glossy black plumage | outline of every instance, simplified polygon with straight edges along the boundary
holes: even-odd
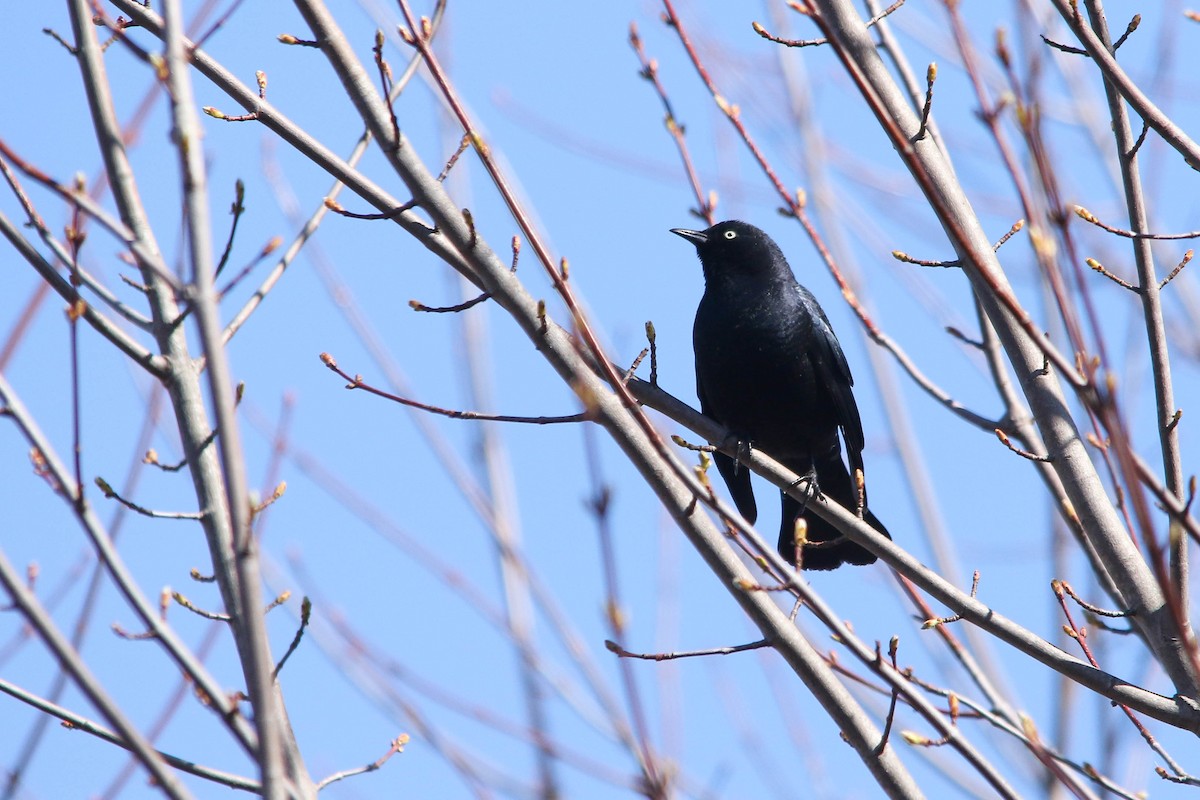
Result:
[[[852,389],[852,376],[837,338],[815,297],[799,284],[778,245],[760,229],[740,221],[726,221],[703,231],[671,230],[694,244],[704,271],[705,291],[696,314],[693,337],[696,360],[697,393],[704,413],[728,427],[742,441],[760,449],[802,476],[814,471],[821,492],[852,511],[858,503],[850,472],[843,461],[841,442],[845,444],[851,470],[863,468],[864,433]],[[844,563],[867,564],[877,560],[871,553],[849,541],[814,512],[804,512],[809,543],[837,543],[805,547],[800,564],[804,569],[831,570]],[[748,470],[729,457],[717,452],[714,460],[741,514],[753,523],[757,513]],[[779,550],[784,559],[795,564],[794,528],[802,504],[783,494]],[[886,536],[888,532],[868,508],[863,519]]]

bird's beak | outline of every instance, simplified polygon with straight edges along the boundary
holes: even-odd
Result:
[[[698,247],[706,243],[708,238],[706,232],[679,228],[669,230],[671,232],[683,238],[688,240]]]

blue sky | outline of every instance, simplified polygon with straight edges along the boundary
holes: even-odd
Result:
[[[486,723],[484,711],[519,727],[524,721],[516,659],[504,635],[486,620],[502,599],[492,539],[437,454],[442,447],[473,481],[486,482],[478,423],[426,417],[342,386],[316,357],[330,351],[345,370],[385,387],[389,368],[404,376],[407,394],[434,405],[526,415],[573,414],[580,406],[513,323],[486,303],[462,315],[415,314],[408,300],[447,306],[464,299],[459,279],[395,226],[331,216],[229,350],[235,379],[248,385],[241,413],[248,471],[256,488],[287,480],[289,490],[260,523],[271,594],[290,589],[293,600],[269,617],[275,654],[291,641],[300,595],[315,598],[315,623],[281,677],[287,704],[314,778],[375,760],[400,731],[414,740],[381,771],[331,786],[330,797],[479,797],[446,755],[457,751],[526,783],[534,776],[530,746]],[[1073,548],[1062,566],[1051,557],[1052,510],[1030,465],[937,405],[885,356],[877,373],[865,335],[798,225],[775,212],[779,202],[700,83],[654,3],[482,3],[452,2],[438,45],[463,97],[582,296],[615,361],[631,362],[643,345],[646,320],[657,328],[659,384],[694,404],[690,322],[703,287],[694,252],[667,229],[701,226],[659,105],[626,39],[635,20],[668,89],[705,187],[719,191],[719,217],[751,220],[780,241],[800,279],[821,299],[848,354],[864,419],[872,507],[900,543],[927,563],[932,558],[883,400],[884,391],[910,419],[965,581],[981,569],[980,597],[1052,641],[1062,622],[1048,582],[1062,576],[1096,595]],[[952,257],[944,236],[828,49],[795,50],[785,72],[775,48],[750,30],[755,18],[782,32],[779,9],[692,1],[679,10],[718,81],[789,187],[826,180],[831,211],[819,222],[875,320],[950,394],[984,415],[1001,410],[981,359],[943,329],[977,330],[964,276],[895,262],[892,249],[930,260]],[[610,523],[630,649],[649,652],[727,646],[758,637],[603,432],[576,426],[492,426],[524,552],[543,592],[568,621],[605,686],[625,708],[617,660],[603,649],[605,593],[587,452],[614,493]],[[776,656],[759,653],[632,665],[655,749],[678,768],[685,797],[876,797],[874,783],[810,696]],[[99,163],[73,59],[40,29],[70,30],[62,6],[27,3],[9,10],[0,37],[4,142],[59,180],[96,175]],[[332,180],[253,124],[203,120],[215,235],[223,243],[235,179],[248,189],[230,270],[242,267],[271,237],[296,235],[284,198],[292,193],[303,217],[318,208]],[[264,69],[270,101],[337,151],[347,154],[362,128],[319,52],[276,44],[277,33],[308,34],[291,6],[247,2],[205,48],[248,84]],[[999,238],[1021,214],[948,38],[942,7],[913,1],[895,16],[895,29],[917,70],[939,61],[935,114],[984,225]],[[27,447],[11,424],[0,425],[0,545],[14,564],[39,563],[42,599],[63,588],[55,618],[68,630],[80,612],[87,575],[86,546],[63,503],[27,468]],[[119,485],[134,460],[152,386],[95,335],[80,336],[84,475]],[[875,566],[807,577],[867,642],[901,636],[900,661],[936,683],[970,689],[931,634],[919,631],[885,567]],[[1075,118],[1080,107],[1102,111],[1097,77],[1079,64],[1076,84],[1047,65],[1045,127],[1070,201],[1120,220],[1119,192],[1102,154]],[[178,681],[155,644],[116,639],[107,626],[135,620],[107,585],[93,605],[84,654],[138,723],[150,725]],[[68,330],[58,298],[43,302],[4,372],[64,455],[71,450]],[[628,780],[635,764],[607,730],[588,724],[597,708],[543,606],[534,633],[549,672],[570,688],[548,702],[551,735],[575,756]],[[219,600],[187,573],[209,563],[194,523],[130,518],[120,524],[120,548],[151,598],[168,584],[206,608]],[[53,724],[25,779],[24,798],[99,796],[124,762],[109,745]],[[1089,275],[1140,449],[1153,461],[1152,394],[1133,295]],[[1196,130],[1195,86],[1180,49],[1198,30],[1178,30],[1170,3],[1121,52],[1185,130]],[[161,97],[148,115],[132,158],[168,263],[180,260],[178,181]],[[208,713],[188,695],[159,743],[164,750],[237,773],[250,768]],[[1157,225],[1174,231],[1196,228],[1194,177],[1153,140],[1145,163]],[[400,126],[435,171],[459,138],[429,86],[416,80],[396,107]],[[1026,657],[990,643],[1016,704],[1050,737],[1060,684]],[[499,253],[517,229],[468,153],[448,185]],[[6,650],[21,628],[12,614],[0,618],[0,676],[45,694],[54,666],[36,642]],[[1196,287],[1186,270],[1167,312],[1180,337],[1175,362],[1180,406],[1198,387],[1188,300]],[[1106,726],[1130,736],[1107,701],[1078,698],[1071,756],[1097,762]],[[1010,3],[965,9],[994,89],[993,29],[1005,26],[1019,54],[1028,44]],[[0,334],[6,340],[39,281],[9,250],[0,282]],[[400,19],[394,5],[337,3],[334,10],[361,58],[369,59],[374,28]],[[1043,321],[1046,302],[1025,233],[1001,252],[1020,299]],[[148,71],[115,45],[109,52],[118,115],[126,119],[153,85]],[[1132,743],[1106,768],[1118,783],[1165,798],[1184,791],[1154,777],[1145,748]],[[1032,797],[1040,788],[1033,759],[974,719],[960,723],[993,759],[1019,763],[1013,782]],[[187,478],[142,467],[135,500],[153,508],[193,510]],[[931,796],[957,796],[932,764],[966,775],[953,753],[897,746]],[[37,714],[11,699],[0,699],[0,760],[10,770]],[[1113,672],[1163,691],[1163,677],[1118,638],[1094,641]],[[94,272],[135,302],[113,240],[93,227],[84,249]],[[559,767],[567,797],[615,797],[631,793],[576,766]],[[1128,277],[1132,269],[1123,243],[1077,227],[1082,249]],[[559,321],[567,318],[528,248],[518,272]],[[209,660],[231,690],[240,682],[229,641],[221,636]],[[172,420],[161,417],[150,440],[165,462],[180,457]],[[169,619],[197,647],[213,624],[173,607]],[[778,511],[773,488],[758,484],[761,528],[773,539]],[[403,188],[373,151],[361,168],[402,199]],[[270,267],[264,264],[233,292],[224,309],[231,316]],[[30,191],[53,230],[69,218],[45,192]],[[235,114],[234,104],[198,77],[197,101]],[[808,117],[796,116],[785,74],[806,86]],[[386,680],[363,667],[348,636],[366,642]],[[276,464],[271,439],[285,419],[288,455]],[[472,391],[466,336],[486,368]],[[821,648],[833,647],[816,622],[802,615],[802,626]],[[409,54],[392,36],[386,55],[397,72]],[[801,16],[789,17],[790,36],[817,35]],[[81,695],[68,689],[61,703],[92,715]],[[1186,247],[1163,247],[1159,256],[1166,272]],[[0,212],[20,222],[20,206],[4,192]],[[475,712],[451,709],[430,687],[455,696]],[[1181,426],[1186,473],[1195,433]],[[921,720],[902,714],[896,726],[929,732]],[[139,775],[123,796],[152,795]],[[362,331],[376,337],[387,360],[375,359]],[[1191,743],[1163,732],[1178,758]],[[884,700],[865,695],[866,706],[882,719]],[[225,792],[188,779],[199,797]],[[105,520],[119,509],[92,493]],[[365,202],[343,195],[346,208],[366,212]]]

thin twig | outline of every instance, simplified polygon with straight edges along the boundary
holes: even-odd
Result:
[[[967,345],[978,350],[985,350],[986,346],[984,342],[980,340],[970,338],[959,329],[952,326],[947,326],[945,330],[947,334]]]
[[[144,516],[152,518],[166,519],[199,520],[205,516],[203,512],[176,512],[158,511],[144,507],[122,497],[101,477],[97,476],[93,481],[103,494],[105,498],[114,499],[122,505]]]
[[[394,220],[417,206],[417,202],[413,199],[390,210],[378,213],[359,213],[348,211],[331,198],[327,198],[325,202],[326,208],[341,216],[352,219],[369,220]]]
[[[627,383],[635,374],[643,361],[650,352],[650,348],[647,347],[642,349],[625,372],[623,378],[623,383]]]
[[[899,250],[893,250],[891,254],[897,260],[907,263],[911,263],[920,266],[945,268],[962,266],[962,262],[958,260],[935,261],[919,259]],[[993,251],[997,252],[1013,235],[1022,230],[1026,221],[1022,219],[1015,222],[1010,228],[993,246]]]
[[[1088,56],[1087,50],[1067,45],[1051,39],[1044,35],[1039,35],[1044,43],[1055,49],[1068,54]]]
[[[690,651],[655,653],[635,653],[627,650],[610,640],[605,640],[605,647],[611,652],[622,658],[629,658],[656,661],[665,661],[683,658],[733,654],[770,647],[770,643],[764,639],[741,645]]]
[[[208,116],[218,120],[233,123],[254,121],[258,119],[259,111],[255,109],[246,114],[238,115],[228,115],[214,107],[206,106],[201,109]],[[265,101],[266,97],[267,78],[265,72],[256,70],[256,79],[259,99]],[[193,47],[199,47],[200,43],[195,43]]]
[[[571,415],[551,416],[521,416],[488,414],[479,412],[450,409],[430,405],[396,395],[365,383],[360,376],[351,376],[340,368],[334,358],[327,353],[322,353],[319,358],[332,371],[348,381],[346,389],[359,389],[397,403],[455,419],[522,423],[539,425],[583,422],[592,419],[588,411]]]
[[[199,607],[190,601],[186,596],[179,592],[173,592],[171,596],[177,604],[199,616],[208,620],[229,623],[231,620],[231,614],[210,611]]]
[[[1096,258],[1088,258],[1085,262],[1090,268],[1109,279],[1118,285],[1130,291],[1140,294],[1141,288],[1132,284],[1116,275],[1103,266]]]
[[[950,624],[962,620],[963,616],[960,612],[950,616],[933,618],[923,621],[921,628],[924,630]],[[969,597],[976,598],[980,577],[980,573],[978,569],[973,572],[972,585]]]
[[[1053,459],[1049,456],[1036,454],[1030,451],[1019,448],[1011,441],[1009,436],[1000,428],[996,428],[994,432],[999,440],[1011,451],[1029,460],[1050,463]]]
[[[306,47],[310,48],[319,49],[320,45],[319,41],[302,39],[290,34],[279,34],[276,40],[285,45]]]
[[[230,256],[239,221],[246,210],[244,205],[245,189],[243,181],[239,178],[235,183],[235,197],[230,209],[232,219],[225,246],[217,265],[214,277],[219,276],[226,265]]]
[[[887,746],[894,721],[899,695],[898,688],[892,687],[889,706],[881,739],[876,750],[881,753]],[[890,640],[888,653],[892,668],[899,672],[897,660],[899,637],[893,636]],[[882,663],[882,656],[878,641],[876,647],[876,657]]]
[[[137,750],[125,737],[63,707],[30,693],[0,677],[0,691],[32,707],[61,720],[64,728],[81,731],[136,754]],[[200,765],[190,759],[180,758],[161,751],[155,751],[164,762],[173,768],[224,786],[261,795],[261,784],[251,779]]]
[[[463,302],[454,305],[437,307],[428,306],[416,300],[410,300],[409,305],[414,311],[430,313],[455,313],[467,310],[491,298],[491,294],[485,291],[475,297]]]
[[[1141,18],[1141,14],[1135,14],[1127,25],[1126,29],[1113,44],[1112,48],[1115,52],[1122,46],[1132,33],[1136,31],[1140,24]]]
[[[1066,581],[1056,579],[1051,582],[1052,589],[1056,595],[1065,594],[1071,597],[1078,605],[1096,615],[1105,617],[1116,618],[1129,616],[1134,612],[1126,610],[1116,610],[1104,609],[1089,603],[1080,598]]]
[[[937,67],[936,63],[930,63],[927,69],[926,78],[926,90],[925,97],[921,112],[920,121],[920,125],[917,132],[912,137],[913,142],[919,141],[925,137],[932,106],[934,84],[937,76]]]
[[[312,606],[311,600],[306,595],[302,600],[301,604],[300,623],[292,641],[283,655],[275,667],[273,674],[277,679],[286,662],[299,645],[308,626],[310,621]]]
[[[756,33],[767,40],[789,47],[802,47],[823,45],[828,43],[828,39],[824,37],[806,40],[796,40],[783,38],[772,35],[766,31],[760,23],[752,21],[752,26]],[[897,0],[893,4],[866,21],[865,26],[871,27],[898,9],[904,4],[905,0]],[[793,3],[792,8],[799,10],[797,6]]]
[[[1118,228],[1102,221],[1086,208],[1076,205],[1072,210],[1080,218],[1106,231],[1125,238],[1133,239],[1176,240],[1200,238],[1200,230],[1181,233],[1159,233],[1139,232]]]
[[[1187,265],[1193,257],[1196,252],[1192,249],[1188,249],[1185,253],[1178,265],[1163,279],[1159,283],[1158,287],[1160,290],[1173,280]]]
[[[403,751],[405,745],[409,742],[410,738],[407,734],[402,734],[392,741],[388,751],[382,757],[371,763],[362,767],[346,770],[332,774],[316,783],[315,789],[319,792],[331,784],[344,779],[378,770],[394,755]]]
[[[460,141],[458,146],[454,152],[448,159],[444,167],[437,177],[437,182],[444,182],[449,176],[452,170],[462,155],[471,146],[471,140],[469,136],[464,134]]]
[[[399,126],[391,96],[392,75],[390,66],[383,56],[383,46],[385,42],[383,31],[378,29],[375,36],[375,44],[372,51],[379,75],[381,87],[381,94],[386,103],[393,134],[392,142],[398,145],[400,141]]]
[[[717,202],[716,190],[711,190],[705,193],[686,142],[686,129],[676,116],[665,87],[659,77],[657,59],[648,58],[636,25],[631,22],[629,40],[641,64],[640,76],[652,84],[665,112],[664,123],[676,146],[687,178],[697,204],[692,213],[705,221],[708,226],[715,224],[715,213]]]
[[[269,257],[282,243],[282,239],[276,236],[271,238],[247,265],[243,268],[222,287],[217,290],[218,297],[222,299],[244,279],[249,275],[251,271]]]
[[[671,440],[678,446],[687,450],[704,453],[710,453],[718,451],[720,447],[709,444],[700,445],[691,443],[677,435],[672,435]]]

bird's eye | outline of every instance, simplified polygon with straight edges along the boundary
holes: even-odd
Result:
[[[727,230],[724,234],[724,238],[731,240],[737,238],[737,233],[732,230]]]

